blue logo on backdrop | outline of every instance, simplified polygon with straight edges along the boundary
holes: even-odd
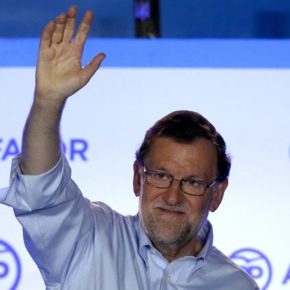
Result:
[[[88,151],[89,145],[87,140],[80,138],[72,138],[65,142],[62,142],[63,149],[69,160],[72,161],[80,160],[81,161],[87,161],[88,159]],[[14,138],[7,139],[1,138],[0,138],[0,161],[5,161],[16,156],[16,155],[20,153],[20,143]]]
[[[16,252],[13,248],[12,246],[2,240],[0,240],[0,289],[3,289],[16,290],[20,280],[21,276],[21,265],[20,260]]]
[[[270,284],[272,279],[272,268],[269,260],[261,251],[251,248],[245,248],[236,251],[230,255],[230,258],[237,264],[253,278],[258,284],[261,290],[266,290]]]
[[[78,138],[80,139],[70,139],[70,141],[66,143],[62,142],[62,147],[64,152],[71,161],[73,161],[78,158],[84,161],[87,161],[88,141]]]

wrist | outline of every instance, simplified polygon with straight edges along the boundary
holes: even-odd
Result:
[[[54,111],[61,111],[65,105],[66,99],[60,99],[54,98],[47,96],[43,96],[37,95],[35,92],[33,103],[33,107],[37,107],[39,109],[43,109],[47,111],[53,110]]]

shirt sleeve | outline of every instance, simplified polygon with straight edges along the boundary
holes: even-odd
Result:
[[[56,283],[62,283],[65,277],[69,262],[78,243],[83,236],[93,229],[93,208],[89,200],[85,199],[75,183],[71,178],[71,171],[67,161],[63,154],[57,164],[50,170],[44,174],[36,175],[25,175],[21,174],[19,166],[19,158],[15,158],[12,163],[10,186],[2,198],[1,202],[12,207],[17,218],[23,227],[24,239],[25,244],[30,254],[38,266],[46,284]]]

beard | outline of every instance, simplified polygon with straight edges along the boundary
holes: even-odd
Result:
[[[207,217],[196,217],[194,222],[189,222],[185,211],[183,209],[183,213],[177,214],[177,218],[171,218],[157,215],[156,212],[154,215],[154,209],[149,210],[147,209],[144,210],[140,205],[139,214],[140,220],[144,228],[146,233],[155,247],[160,250],[165,248],[173,250],[177,250],[181,248],[187,244],[191,241],[196,238],[198,232],[201,228],[204,223],[207,219]]]

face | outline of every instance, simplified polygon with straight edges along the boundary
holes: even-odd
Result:
[[[219,183],[213,187],[207,190],[203,196],[193,196],[186,194],[181,190],[179,181],[174,181],[170,187],[165,189],[156,188],[146,183],[143,168],[135,161],[134,168],[134,190],[136,195],[140,197],[139,202],[139,213],[144,227],[153,244],[159,249],[168,246],[176,247],[178,249],[186,248],[188,244],[194,243],[196,234],[206,221],[209,211],[215,211],[218,207],[222,198],[228,182]],[[144,161],[146,168],[153,170],[159,170],[164,171],[179,179],[191,177],[205,181],[208,185],[217,178],[217,156],[215,146],[208,140],[204,139],[200,139],[188,144],[178,143],[169,138],[157,137],[153,141],[149,151]]]

